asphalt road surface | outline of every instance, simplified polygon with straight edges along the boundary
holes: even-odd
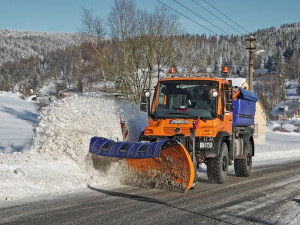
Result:
[[[110,190],[97,187],[89,187],[90,191],[74,194],[61,195],[55,198],[40,200],[35,202],[25,203],[13,206],[0,207],[0,224],[108,224],[300,224],[300,161],[281,164],[276,164],[265,166],[256,166],[249,178],[237,178],[231,170],[226,184],[209,184],[205,176],[201,176],[195,189],[184,193],[127,186]]]

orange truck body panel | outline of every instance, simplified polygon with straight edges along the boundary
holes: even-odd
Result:
[[[188,119],[188,124],[172,124],[169,122],[173,119],[157,119],[149,118],[149,125],[145,129],[145,135],[150,136],[171,136],[175,135],[174,130],[177,126],[181,130],[177,134],[181,135],[189,136],[189,130],[193,127],[193,123],[196,119]],[[219,131],[226,132],[231,135],[232,133],[232,112],[224,113],[224,120],[217,118],[212,120],[200,121],[200,125],[196,132],[195,136],[200,137],[215,137]],[[227,80],[215,78],[166,78],[159,81],[172,81],[176,80],[181,81],[215,81],[219,83],[219,94],[221,91],[222,84],[229,84],[229,81]],[[156,98],[154,99],[152,104],[151,111],[153,114],[155,106],[158,104],[158,94],[156,94]],[[217,114],[221,115],[222,106],[220,101],[218,101],[218,110]],[[159,89],[159,82],[158,87],[156,91],[160,90]],[[235,97],[239,94],[235,93],[234,95]],[[218,95],[221,96],[221,94]]]

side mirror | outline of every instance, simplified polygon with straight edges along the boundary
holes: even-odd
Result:
[[[140,111],[147,112],[148,110],[147,104],[145,104],[141,103],[140,106]]]
[[[140,109],[141,111],[148,112],[148,116],[150,113],[150,95],[151,95],[149,91],[144,90],[141,95],[141,100]]]
[[[226,102],[229,103],[233,103],[233,95],[232,90],[228,90],[227,92],[226,90]]]

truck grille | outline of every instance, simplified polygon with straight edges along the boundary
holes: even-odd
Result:
[[[182,134],[188,135],[189,133],[189,128],[187,127],[179,127],[180,129],[181,130],[177,133],[174,132],[174,129],[177,127],[164,127],[163,129],[164,133],[168,134],[166,135]]]

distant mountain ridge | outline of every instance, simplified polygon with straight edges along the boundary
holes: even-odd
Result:
[[[4,63],[10,61],[14,61],[26,58],[37,55],[42,56],[47,52],[62,48],[66,48],[67,46],[78,45],[82,42],[81,39],[80,34],[74,33],[56,33],[40,32],[24,31],[4,30],[0,30],[0,66]]]
[[[178,40],[179,52],[181,56],[178,63],[184,63],[186,67],[201,64],[198,66],[205,68],[209,65],[213,66],[215,71],[220,71],[221,66],[225,63],[229,66],[232,71],[240,76],[245,77],[248,71],[249,52],[245,49],[250,44],[246,42],[247,35],[238,36],[236,35],[215,37],[217,36],[195,35],[185,34]],[[18,61],[21,59],[26,59],[32,56],[46,57],[48,53],[58,49],[64,49],[68,46],[79,45],[84,41],[79,33],[54,33],[23,31],[0,30],[0,67],[6,62]],[[282,53],[285,58],[286,63],[292,64],[289,69],[297,68],[298,62],[300,58],[300,23],[284,24],[278,28],[272,27],[258,30],[250,35],[256,36],[256,51],[265,52],[254,58],[254,65],[255,69],[261,69],[266,68],[270,71],[274,71],[277,64],[278,58]]]

